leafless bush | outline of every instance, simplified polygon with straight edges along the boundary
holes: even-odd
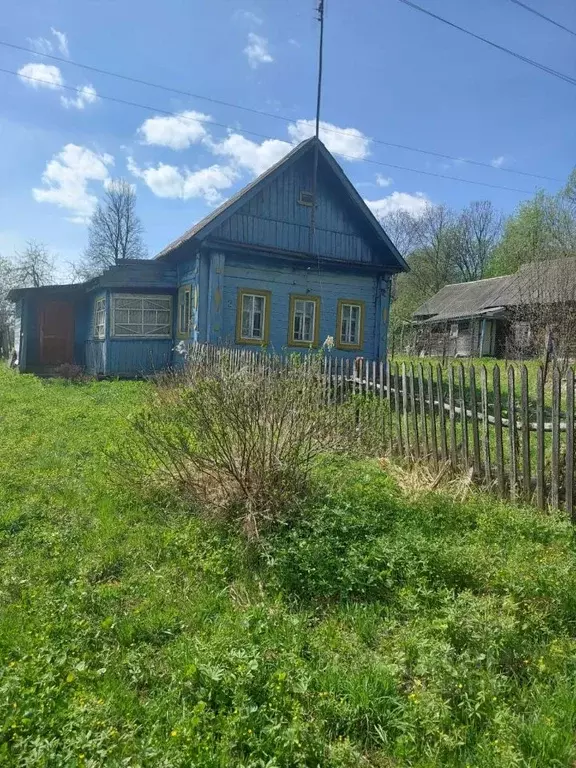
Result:
[[[169,483],[198,508],[211,514],[240,521],[247,536],[256,539],[265,527],[285,519],[309,490],[313,463],[320,453],[343,449],[355,428],[353,408],[327,406],[327,382],[321,374],[321,358],[286,360],[267,356],[246,358],[244,362],[232,351],[220,351],[216,354],[193,355],[184,369],[158,378],[150,404],[133,421],[135,437],[121,453],[121,464],[129,463],[131,474],[146,482]]]
[[[89,380],[81,366],[71,363],[63,363],[56,368],[56,375],[70,382],[77,383],[81,383]]]

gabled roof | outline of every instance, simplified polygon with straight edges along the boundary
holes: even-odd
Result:
[[[550,304],[558,302],[576,302],[576,257],[567,257],[559,259],[535,261],[522,265],[515,274],[464,283],[446,285],[417,309],[413,314],[414,320],[435,322],[484,315],[492,310],[537,304]]]
[[[505,276],[464,283],[452,284],[445,286],[416,310],[413,315],[414,319],[420,321],[430,319],[441,321],[460,318],[465,318],[484,313],[488,309],[500,306],[499,297],[508,287],[508,283],[514,276]]]
[[[392,255],[401,271],[407,270],[408,266],[380,224],[335,159],[319,139],[313,137],[300,143],[283,158],[209,214],[203,219],[157,254],[156,259],[164,259],[182,245],[193,240],[200,242],[225,220],[232,215],[290,165],[297,161],[317,145],[319,154],[327,163],[338,181],[343,187],[350,200],[375,236]]]

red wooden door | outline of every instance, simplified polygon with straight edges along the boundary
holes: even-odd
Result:
[[[42,365],[56,365],[73,362],[74,314],[72,303],[64,301],[47,301],[40,307],[39,314],[40,346],[40,361]]]

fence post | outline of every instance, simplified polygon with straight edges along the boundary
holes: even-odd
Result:
[[[456,443],[456,425],[455,402],[454,391],[455,387],[454,366],[451,362],[448,369],[448,385],[449,407],[449,413],[450,451],[450,459],[451,465],[454,470],[457,468]]]
[[[428,395],[430,419],[430,436],[432,451],[433,462],[435,471],[438,471],[438,451],[436,425],[436,411],[434,403],[434,386],[432,365],[429,363],[427,374]]]
[[[389,357],[386,364],[386,395],[388,406],[388,427],[390,451],[392,454],[393,448],[393,410],[392,387],[392,372],[391,374],[392,363]]]
[[[492,482],[492,476],[490,450],[489,429],[488,391],[487,382],[487,370],[485,365],[482,365],[480,371],[481,395],[482,418],[483,422],[482,427],[483,439],[484,467],[486,484],[490,486]]]
[[[415,389],[415,373],[414,364],[411,362],[409,380],[410,405],[412,413],[412,420],[414,436],[414,457],[417,462],[420,458],[420,438],[418,424],[418,415],[416,406]]]
[[[571,366],[568,370],[566,380],[567,391],[566,400],[566,474],[565,485],[566,491],[565,496],[566,510],[574,524],[576,522],[573,503],[574,456],[574,388],[575,382],[574,371]]]
[[[502,410],[500,376],[500,367],[496,364],[493,369],[494,411],[495,437],[495,452],[498,488],[500,497],[504,499],[505,493],[504,460],[503,447]]]
[[[543,510],[545,507],[544,466],[544,378],[542,366],[539,366],[537,373],[536,397],[537,423],[537,464],[536,479],[537,501],[538,507]]]
[[[444,404],[444,397],[443,374],[442,366],[438,363],[437,368],[437,381],[438,403],[439,418],[440,440],[442,458],[445,463],[448,459],[448,453]]]
[[[402,398],[403,414],[404,436],[404,446],[406,457],[411,461],[410,435],[409,434],[409,416],[407,374],[407,367],[405,361],[402,364]]]
[[[515,370],[513,364],[508,367],[508,410],[509,432],[509,487],[511,501],[516,501],[517,491],[517,441],[515,387]]]
[[[470,365],[469,372],[470,400],[471,412],[472,445],[473,451],[473,469],[476,479],[479,480],[481,473],[481,463],[480,444],[477,401],[476,382],[475,367]]]
[[[528,380],[528,373],[526,365],[524,363],[521,368],[521,422],[522,444],[522,482],[523,494],[525,501],[529,502],[531,497],[531,478],[532,472],[531,468],[530,445],[530,416],[529,403]]]
[[[400,396],[399,379],[399,365],[396,361],[394,372],[394,399],[396,415],[396,427],[397,439],[396,443],[399,456],[403,456],[403,442],[401,416]]]
[[[419,400],[419,404],[423,444],[423,448],[426,458],[429,458],[430,454],[430,449],[428,433],[428,427],[426,415],[426,395],[424,385],[424,379],[423,364],[420,362],[418,366],[418,380]]]
[[[465,372],[463,364],[460,362],[459,369],[459,388],[461,415],[462,443],[462,457],[464,466],[466,469],[469,465],[468,434],[468,418],[466,402]]]
[[[386,432],[386,422],[384,404],[384,363],[382,359],[379,362],[379,372],[378,376],[379,384],[379,399],[381,418],[382,422],[381,426],[382,448],[382,453],[384,454],[386,450],[387,439]]]
[[[556,365],[553,370],[552,385],[552,445],[551,468],[551,491],[550,498],[551,506],[556,510],[559,506],[559,475],[560,453],[560,433],[559,429],[561,398],[561,388],[560,371]]]

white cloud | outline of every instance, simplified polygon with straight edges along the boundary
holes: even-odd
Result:
[[[509,160],[511,159],[506,156],[502,155],[496,157],[491,160],[491,165],[495,168],[500,168],[504,167],[505,164],[508,164]]]
[[[376,176],[376,184],[380,187],[386,187],[390,186],[393,182],[393,179],[390,177],[386,177],[379,173]]]
[[[320,121],[320,138],[326,146],[330,152],[344,156],[348,159],[359,160],[363,159],[369,155],[370,139],[357,129],[353,128],[341,128],[328,122]],[[300,142],[314,135],[315,129],[315,120],[301,120],[289,125],[288,131],[292,139],[296,142]]]
[[[290,38],[288,41],[289,44],[295,47],[299,48],[301,47],[301,43],[295,39],[294,38]]]
[[[40,54],[47,54],[51,53],[53,49],[53,45],[51,41],[47,39],[42,37],[36,38],[27,38],[27,40],[34,49]]]
[[[413,194],[395,191],[388,196],[378,200],[364,200],[376,217],[381,220],[390,214],[399,211],[404,211],[415,217],[420,217],[431,203],[424,193],[420,192]]]
[[[64,82],[59,68],[53,65],[48,65],[40,63],[29,63],[18,69],[18,74],[25,85],[35,88],[46,88],[54,90],[60,88]]]
[[[58,48],[62,55],[68,58],[69,54],[68,40],[66,34],[58,30],[51,26],[51,33],[57,38]]]
[[[42,176],[43,187],[32,189],[33,198],[38,202],[49,202],[66,209],[72,214],[70,220],[76,223],[85,223],[94,211],[98,198],[87,190],[89,181],[107,182],[109,177],[108,167],[114,164],[113,156],[105,153],[97,153],[85,147],[73,144],[68,144],[49,161]]]
[[[251,24],[259,26],[263,24],[263,19],[251,11],[242,9],[240,9],[234,13],[233,19],[238,20],[243,20],[248,22]]]
[[[259,175],[287,154],[293,147],[289,142],[273,139],[268,139],[260,143],[252,141],[239,134],[231,133],[227,138],[220,142],[213,142],[209,144],[211,151],[215,154],[227,156],[233,163],[255,175]]]
[[[192,144],[200,142],[208,136],[204,123],[211,120],[210,116],[199,112],[188,110],[174,116],[164,117],[153,117],[146,120],[138,130],[142,137],[142,144],[163,146],[176,150],[186,149]]]
[[[88,84],[79,89],[78,94],[76,98],[73,97],[61,96],[61,103],[67,108],[76,108],[80,110],[85,108],[84,107],[88,104],[94,103],[98,98],[96,90],[92,85]]]
[[[181,168],[159,162],[158,166],[141,169],[130,156],[127,162],[128,168],[132,174],[144,181],[155,195],[162,198],[172,198],[186,200],[192,198],[203,198],[208,204],[217,204],[221,199],[221,190],[229,189],[237,178],[237,172],[232,168],[216,164],[203,169],[192,171],[185,167]]]
[[[244,48],[244,52],[247,56],[249,65],[254,69],[258,68],[261,64],[268,63],[272,63],[274,60],[268,49],[268,41],[267,39],[252,32],[250,32],[248,36],[248,45]]]

